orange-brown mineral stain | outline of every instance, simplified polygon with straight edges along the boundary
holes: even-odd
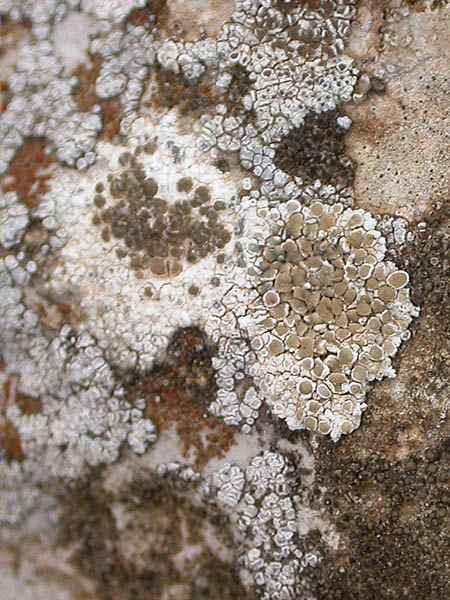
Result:
[[[0,418],[0,448],[5,454],[7,460],[21,462],[26,459],[22,446],[21,439],[19,433],[13,424],[9,420]]]
[[[156,18],[157,6],[161,5],[161,9],[165,7],[166,2],[159,0],[157,2],[151,3],[155,6],[151,9],[150,7],[139,8],[134,10],[128,15],[127,19],[127,23],[137,27],[148,27],[150,23],[151,17]]]
[[[420,13],[425,12],[428,10],[436,10],[446,5],[447,0],[432,0],[431,2],[427,2],[424,0],[405,0],[407,5],[415,12]]]
[[[34,415],[42,412],[42,402],[38,399],[19,392],[17,388],[18,382],[18,377],[11,375],[3,384],[0,388],[0,449],[4,454],[8,461],[15,461],[22,462],[26,457],[23,448],[19,432],[10,419],[6,416],[6,412],[9,405],[16,404],[25,415]]]
[[[98,99],[96,95],[95,88],[96,81],[100,73],[101,65],[101,60],[95,57],[91,57],[91,67],[84,64],[80,65],[74,70],[73,75],[78,78],[78,83],[74,90],[73,96],[79,107],[82,112],[90,112],[97,103],[98,105]]]
[[[189,398],[185,394],[182,388],[175,385],[163,390],[151,385],[148,395],[146,414],[154,423],[158,431],[162,432],[169,429],[175,425],[176,430],[182,444],[182,452],[185,457],[193,450],[195,454],[195,461],[198,468],[202,467],[214,458],[222,458],[234,443],[234,429],[227,426],[213,416],[207,414]]]
[[[17,20],[17,21],[10,19],[7,15],[2,15],[2,19],[0,23],[0,56],[2,56],[12,49],[17,48],[18,44],[23,40],[26,35],[32,28],[32,24],[30,20],[26,19]]]
[[[17,57],[18,48],[27,40],[33,24],[28,19],[13,20],[6,15],[2,15],[0,22],[0,57],[2,60],[0,87],[0,114],[5,111],[12,97],[8,81],[9,77],[13,72]]]
[[[6,112],[5,111],[10,98],[10,90],[9,85],[6,81],[2,80],[0,80],[0,113]]]
[[[2,178],[3,182],[3,186],[6,192],[15,191],[21,200],[28,208],[33,209],[37,207],[42,197],[49,189],[49,181],[52,176],[51,166],[55,161],[53,155],[47,152],[47,141],[43,138],[29,138],[17,152],[9,167],[7,174]]]
[[[82,112],[91,112],[95,105],[101,106],[102,112],[103,130],[98,138],[108,141],[114,141],[120,132],[120,124],[122,113],[121,105],[117,98],[105,99],[100,99],[96,94],[96,81],[100,73],[102,61],[99,56],[91,56],[91,66],[81,65],[74,70],[73,75],[78,78],[78,84],[75,89],[73,94],[74,98]]]
[[[211,350],[203,333],[195,327],[189,327],[179,331],[170,342],[165,361],[130,386],[130,402],[134,397],[146,398],[146,416],[152,419],[159,433],[174,427],[181,442],[182,452],[185,457],[192,453],[195,457],[196,466],[200,468],[213,458],[222,458],[234,443],[235,428],[226,425],[219,419],[208,413],[207,407],[215,397],[216,387],[214,371],[211,364]]]

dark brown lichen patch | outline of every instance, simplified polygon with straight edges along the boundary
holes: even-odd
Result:
[[[97,210],[93,216],[93,224],[99,227],[102,240],[107,243],[113,239],[120,241],[122,245],[116,252],[119,258],[125,258],[134,271],[141,274],[146,270],[156,277],[165,278],[178,276],[187,265],[194,264],[200,260],[224,248],[231,239],[231,234],[221,222],[220,215],[225,206],[213,198],[210,189],[204,185],[196,185],[186,177],[180,177],[177,183],[177,200],[165,199],[156,180],[147,173],[143,165],[136,157],[124,152],[119,159],[123,169],[119,174],[111,177],[109,182],[102,185],[106,191],[94,193],[93,204]]]
[[[207,76],[194,85],[190,85],[180,74],[176,74],[156,66],[150,80],[151,98],[142,102],[143,107],[152,111],[163,112],[177,108],[180,116],[185,118],[178,124],[182,131],[186,120],[186,131],[191,130],[192,122],[206,114],[213,114],[216,104],[220,101],[220,97],[212,81]]]
[[[450,499],[448,483],[449,437],[437,445],[427,449],[427,444],[403,462],[386,461],[373,445],[371,454],[366,458],[359,458],[345,445],[321,458],[323,464],[318,481],[328,488],[325,498],[342,538],[342,545],[336,554],[328,552],[316,573],[316,587],[314,596],[321,600],[397,600],[401,598],[413,598],[419,600],[440,600],[448,595],[449,567],[445,558],[448,553],[448,540],[446,534],[450,524]]]
[[[49,181],[52,177],[51,166],[55,161],[54,157],[48,150],[48,145],[45,139],[39,138],[29,138],[21,147],[17,152],[9,167],[7,173],[2,179],[5,191],[13,191],[17,193],[23,203],[31,209],[36,208],[39,204],[41,197],[49,190]]]
[[[434,207],[424,215],[424,220],[413,228],[414,239],[411,243],[407,243],[395,257],[397,263],[403,265],[410,273],[412,288],[412,299],[414,303],[422,307],[423,311],[440,317],[448,323],[450,319],[450,204],[447,200],[446,203]]]
[[[345,155],[345,144],[344,140],[345,130],[338,125],[336,120],[338,116],[336,112],[328,112],[318,116],[314,115],[307,117],[304,124],[301,128],[295,129],[283,140],[277,149],[275,157],[275,165],[290,175],[302,178],[306,185],[318,179],[324,184],[331,184],[335,186],[350,186],[353,180],[353,165],[350,159]]]
[[[151,418],[159,432],[175,427],[181,441],[183,454],[187,456],[190,451],[194,451],[197,466],[201,467],[211,459],[223,457],[233,443],[235,430],[225,425],[219,420],[207,413],[207,407],[215,398],[217,390],[214,371],[211,360],[215,349],[210,346],[203,332],[196,328],[190,327],[179,331],[172,339],[169,345],[163,362],[157,365],[147,374],[128,384],[128,394],[131,402],[136,398],[145,398],[147,403],[146,415]]]
[[[159,600],[163,598],[182,598],[188,600],[208,600],[212,598],[223,600],[251,600],[255,596],[242,587],[232,562],[233,543],[227,519],[213,507],[200,506],[194,498],[190,484],[178,485],[157,475],[135,476],[131,482],[118,492],[106,492],[99,480],[80,484],[61,499],[62,507],[60,545],[75,547],[73,562],[80,572],[95,582],[98,600]],[[210,547],[222,548],[218,553]]]
[[[241,116],[243,96],[250,90],[250,81],[248,72],[241,65],[235,65],[227,71],[231,78],[229,86],[225,89],[217,87],[215,80],[211,73],[207,72],[194,85],[183,79],[182,75],[174,73],[164,69],[157,65],[150,78],[148,88],[142,102],[142,107],[148,110],[150,115],[156,113],[164,113],[170,110],[177,109],[179,116],[177,126],[181,133],[190,133],[194,122],[207,115],[213,119],[218,104],[226,104],[229,116]],[[247,121],[251,122],[255,116],[251,110],[247,117]]]

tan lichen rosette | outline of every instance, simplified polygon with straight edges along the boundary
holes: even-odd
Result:
[[[342,433],[349,433],[358,427],[369,382],[394,374],[391,361],[402,341],[409,336],[408,327],[417,310],[410,301],[407,273],[385,259],[386,245],[373,217],[363,210],[345,209],[340,203],[330,206],[317,201],[306,207],[294,200],[278,208],[279,219],[272,216],[272,233],[266,240],[251,270],[259,295],[252,307],[253,315],[251,330],[252,345],[260,357],[259,382],[273,413],[285,420],[291,429],[304,428],[326,434],[337,440]]]

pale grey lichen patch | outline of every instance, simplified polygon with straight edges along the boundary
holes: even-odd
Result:
[[[19,201],[17,195],[13,192],[9,192],[4,194],[0,194],[0,243],[6,250],[20,242],[29,222],[29,216],[27,207]]]
[[[419,311],[410,301],[407,273],[396,268],[386,257],[386,244],[374,218],[362,210],[345,209],[339,202],[330,206],[317,201],[305,207],[296,200],[271,208],[268,202],[260,199],[245,208],[253,237],[242,239],[243,253],[248,265],[248,284],[234,287],[222,299],[208,324],[213,338],[218,340],[219,348],[238,347],[235,339],[242,335],[251,341],[251,347],[244,356],[254,359],[240,364],[237,371],[252,378],[256,389],[276,416],[285,420],[291,429],[307,429],[330,435],[335,440],[359,426],[362,412],[366,407],[365,398],[370,382],[393,376],[392,358],[409,335],[408,326]],[[248,409],[225,377],[219,384],[218,400],[211,407],[214,413],[223,415],[230,423],[237,424],[240,411]]]
[[[92,41],[90,50],[92,54],[99,56],[102,60],[100,73],[96,82],[96,95],[101,99],[120,97],[125,117],[122,122],[122,129],[125,134],[138,115],[137,110],[139,106],[139,102],[144,90],[144,83],[155,60],[155,48],[152,35],[143,27],[128,26],[125,32],[114,30],[110,31],[104,36],[99,36]]]
[[[265,451],[253,458],[245,468],[230,464],[224,466],[213,475],[211,484],[219,505],[231,513],[231,518],[239,532],[239,543],[241,550],[239,561],[243,569],[242,578],[256,585],[260,593],[260,597],[265,600],[280,600],[293,597],[300,593],[302,574],[305,568],[316,565],[321,555],[317,552],[306,553],[301,549],[300,534],[302,516],[299,512],[300,500],[297,490],[298,484],[293,466],[288,459],[278,452]]]
[[[15,71],[7,83],[13,95],[5,111],[0,114],[0,139],[3,149],[0,165],[0,174],[5,173],[11,160],[27,138],[31,136],[46,137],[56,150],[56,156],[61,162],[82,170],[95,162],[97,138],[103,127],[100,105],[95,105],[90,112],[81,112],[73,95],[78,82],[78,78],[70,76],[70,66],[75,64],[77,60],[72,52],[69,58],[61,38],[68,23],[76,23],[79,28],[83,22],[90,24],[82,34],[86,51],[90,35],[93,39],[91,49],[104,58],[105,64],[98,83],[99,98],[108,98],[123,92],[125,116],[129,116],[142,92],[142,78],[146,76],[146,68],[153,60],[152,40],[143,28],[130,26],[127,33],[114,32],[108,33],[117,23],[123,21],[132,10],[145,6],[146,0],[135,0],[126,3],[95,0],[50,0],[43,2],[4,0],[0,5],[0,16],[5,15],[15,21],[26,19],[31,23],[32,41],[19,49]],[[116,56],[119,50],[123,50],[122,57]],[[75,12],[81,9],[83,14]]]
[[[216,372],[216,382],[218,389],[216,400],[209,407],[210,412],[216,416],[223,418],[226,424],[240,427],[244,433],[249,433],[258,418],[263,401],[248,376],[252,365],[256,362],[257,358],[243,332],[236,330],[236,319],[234,315],[223,308],[222,301],[215,305],[211,317],[207,320],[206,329],[218,347],[217,356],[213,358],[212,364]],[[217,326],[217,320],[221,321],[228,332],[228,336],[223,336]]]
[[[27,137],[47,137],[55,147],[58,158],[69,165],[87,166],[95,160],[95,142],[102,125],[100,116],[94,112],[88,113],[80,112],[76,103],[72,96],[72,92],[77,83],[77,78],[62,75],[63,65],[54,52],[52,46],[46,39],[25,46],[20,50],[17,62],[16,72],[10,77],[9,86],[14,95],[6,109],[0,116],[0,139],[4,150],[0,165],[0,173],[4,173],[15,154]]]
[[[217,497],[219,502],[227,506],[232,507],[236,506],[241,499],[245,483],[244,475],[241,469],[235,465],[228,464],[214,474],[213,479],[213,484],[218,488]]]
[[[65,72],[70,73],[79,66],[84,64],[88,59],[88,52],[90,41],[90,35],[94,29],[94,24],[92,19],[84,13],[74,11],[70,11],[62,20],[55,24],[52,39],[54,45],[55,53],[64,65]]]
[[[77,4],[81,5],[82,10],[92,14],[97,18],[107,23],[117,24],[124,20],[132,10],[145,7],[147,3],[147,0],[131,0],[124,2],[121,0],[78,0]]]
[[[124,398],[124,391],[112,371],[96,341],[87,333],[77,334],[66,324],[55,337],[49,336],[40,323],[40,316],[24,304],[24,286],[29,284],[36,270],[35,264],[20,252],[0,259],[0,290],[2,301],[0,308],[0,342],[3,365],[2,378],[20,373],[19,392],[39,400],[41,407],[36,413],[28,414],[18,404],[2,399],[4,415],[17,435],[23,460],[18,463],[15,458],[0,463],[2,486],[2,513],[8,513],[8,507],[16,506],[3,520],[18,521],[41,493],[29,494],[29,487],[48,483],[53,478],[61,477],[71,479],[80,477],[89,467],[112,462],[118,459],[120,451],[127,443],[134,452],[140,454],[156,439],[154,427],[150,420],[144,418],[142,405],[130,406]]]
[[[224,26],[217,47],[220,58],[216,82],[217,88],[224,91],[224,102],[216,107],[217,116],[204,125],[202,146],[205,150],[214,149],[224,152],[239,152],[240,162],[245,169],[252,170],[265,185],[277,189],[290,181],[302,185],[301,178],[291,176],[276,166],[274,161],[277,148],[293,129],[300,128],[310,114],[318,115],[334,110],[339,105],[351,99],[357,79],[357,70],[350,58],[342,54],[344,41],[350,30],[350,23],[355,14],[354,2],[331,4],[327,19],[322,19],[322,6],[316,12],[307,5],[293,6],[272,2],[243,2],[236,2],[236,10],[229,23]],[[234,102],[227,103],[225,96],[239,85],[243,87],[238,97],[233,97]]]
[[[6,416],[16,429],[26,458],[20,466],[24,477],[43,482],[52,477],[66,477],[70,479],[79,477],[87,467],[115,461],[123,444],[127,442],[135,453],[141,454],[149,444],[157,438],[151,421],[143,419],[142,407],[128,405],[124,397],[124,391],[116,381],[110,368],[93,339],[86,334],[75,338],[69,327],[65,327],[57,338],[49,342],[35,325],[32,343],[26,333],[26,327],[22,324],[23,331],[16,334],[15,353],[8,346],[2,354],[7,363],[6,374],[20,371],[23,377],[20,391],[42,400],[42,411],[33,415],[24,414],[17,405],[12,404],[7,408]],[[10,471],[14,473],[18,466],[1,464],[3,480],[7,482]]]
[[[20,463],[16,462],[6,467],[4,463],[0,463],[0,469],[2,476],[2,484],[0,494],[0,527],[11,526],[16,526],[23,523],[28,514],[39,507],[45,510],[48,506],[48,504],[54,502],[47,496],[41,492],[32,480],[27,482],[24,481],[24,473]]]

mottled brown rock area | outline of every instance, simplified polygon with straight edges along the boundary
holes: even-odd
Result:
[[[0,1],[0,163],[10,147],[15,149],[0,177],[0,197],[17,194],[18,206],[6,211],[10,220],[26,207],[28,222],[12,246],[0,246],[0,258],[9,268],[0,272],[0,334],[10,332],[0,344],[0,600],[287,600],[444,600],[450,597],[450,205],[449,0],[356,0],[357,13],[338,53],[334,44],[335,14],[353,3],[349,0],[272,0],[272,7],[292,17],[300,6],[310,13],[298,32],[294,22],[276,39],[280,15],[255,24],[248,9],[230,21],[239,0],[152,0],[120,17],[120,0],[88,0],[70,13],[83,16],[88,33],[80,62],[68,68],[56,50],[47,55],[40,46],[53,45],[55,27],[66,49],[65,32],[52,8],[77,5],[67,0]],[[299,61],[343,55],[354,59],[359,78],[351,99],[311,112],[271,146],[252,149],[254,165],[275,150],[269,164],[309,187],[319,181],[344,192],[353,208],[369,212],[387,235],[387,258],[409,274],[412,302],[421,309],[393,362],[397,376],[371,384],[360,426],[334,443],[307,430],[294,431],[270,412],[266,397],[249,435],[209,410],[220,392],[220,370],[228,371],[227,393],[234,386],[240,402],[256,383],[252,374],[240,370],[248,355],[227,353],[224,367],[214,368],[222,338],[214,345],[206,334],[205,315],[190,315],[168,334],[161,354],[144,369],[139,349],[132,367],[100,361],[97,375],[109,367],[115,377],[105,396],[99,395],[91,415],[110,419],[112,436],[124,412],[104,407],[119,387],[129,409],[154,425],[156,439],[134,454],[125,441],[111,463],[94,462],[77,480],[50,473],[53,458],[64,455],[70,444],[58,440],[63,430],[73,429],[81,451],[95,437],[76,410],[90,385],[78,375],[100,357],[74,362],[74,356],[85,356],[80,334],[94,331],[88,349],[101,342],[102,356],[108,354],[108,341],[96,339],[95,318],[77,285],[53,288],[52,275],[65,260],[58,239],[73,233],[54,221],[52,211],[39,213],[48,200],[64,203],[63,178],[70,173],[76,185],[66,213],[78,213],[84,185],[76,182],[78,154],[67,164],[59,159],[57,149],[69,150],[78,129],[88,128],[88,116],[99,115],[102,127],[85,150],[97,156],[86,172],[98,184],[91,198],[93,223],[98,226],[98,244],[109,244],[142,288],[143,301],[156,308],[155,282],[180,276],[201,259],[218,254],[210,288],[222,286],[223,271],[243,249],[239,240],[227,255],[222,248],[245,227],[241,212],[232,235],[221,223],[225,202],[211,197],[202,180],[202,161],[211,158],[219,171],[214,177],[235,187],[242,200],[267,183],[241,161],[245,142],[219,150],[214,138],[211,156],[189,165],[189,178],[184,175],[184,155],[208,122],[225,113],[226,133],[235,144],[240,128],[254,127],[262,144],[266,133],[255,110],[242,108],[265,88],[247,55],[258,49],[263,59],[290,46],[298,49]],[[244,471],[254,457],[267,450],[278,452],[293,465],[287,495],[294,496],[300,586],[275,597],[243,570],[244,551],[251,536],[238,526],[238,505],[221,506],[213,478],[228,461]],[[163,237],[164,247],[150,247],[152,285],[143,278],[143,207],[137,201],[130,225],[123,197],[109,204],[101,194],[119,181],[108,178],[115,148],[127,145],[142,129],[130,130],[136,116],[150,136],[129,149],[136,178],[146,180],[148,199],[156,198],[155,182],[139,167],[139,157],[173,144],[173,193],[154,202],[155,240]],[[245,14],[248,48],[223,70],[231,52],[216,49],[216,42],[235,37],[234,26]],[[177,235],[191,211],[198,216],[192,229],[205,233],[189,260]],[[66,118],[49,126],[48,104],[56,115],[70,98],[82,116],[66,131]],[[98,84],[106,64],[106,75],[122,74],[125,87],[101,97]],[[101,49],[108,30],[119,36],[136,27],[137,54],[129,41]],[[35,397],[20,390],[22,379],[48,379],[52,388]],[[17,141],[13,125],[35,112],[45,114]],[[190,142],[175,145],[158,124],[172,115],[174,128]],[[16,373],[3,359],[7,343],[24,353]],[[201,284],[191,279],[179,311],[202,296]],[[141,66],[142,31],[150,35],[156,56]],[[58,341],[65,350],[60,362],[37,362]],[[99,308],[98,319],[111,310],[113,334],[122,310],[113,303]],[[159,329],[146,312],[139,334],[149,339]],[[264,513],[253,537],[283,530],[283,522],[264,530]],[[94,286],[98,275],[88,259],[82,277]],[[117,298],[128,293],[127,278],[119,278],[114,288]],[[53,454],[36,451],[39,436],[52,445]],[[170,269],[169,251],[189,264]],[[63,85],[66,72],[77,79],[69,94]],[[277,536],[270,534],[259,547],[277,547]],[[21,280],[18,264],[28,265],[30,280]],[[14,407],[22,414],[23,434],[15,423]],[[67,419],[55,419],[67,399]],[[125,321],[134,313],[134,300],[125,308]],[[323,80],[314,82],[311,95],[321,92]],[[107,442],[95,449],[94,459],[107,450]],[[69,391],[64,399],[56,394],[62,383]],[[83,242],[77,227],[72,250]],[[283,76],[275,85],[291,84],[291,75]],[[293,108],[303,107],[305,86]],[[275,567],[267,579],[282,580]],[[178,193],[186,194],[182,202],[169,202]],[[286,59],[268,61],[277,70]],[[289,110],[273,101],[273,112]],[[87,44],[94,39],[102,44],[96,50]],[[71,330],[69,338],[60,338],[61,329]],[[276,493],[269,499],[280,509]],[[206,41],[215,47],[210,57]]]
[[[336,554],[329,554],[317,573],[316,597],[331,600],[357,600],[413,598],[420,600],[439,600],[449,595],[450,574],[448,531],[450,526],[449,462],[450,458],[450,427],[445,417],[450,375],[450,357],[448,300],[450,288],[448,264],[448,206],[427,215],[427,221],[417,230],[415,243],[406,247],[405,254],[397,260],[413,266],[411,270],[415,302],[421,306],[422,314],[416,324],[412,338],[397,359],[397,379],[377,385],[369,396],[369,409],[364,416],[363,427],[335,447],[323,441],[317,454],[318,474],[317,484],[326,488],[323,498],[332,519],[341,534],[341,544]]]
[[[72,560],[81,573],[95,583],[97,600],[159,600],[163,598],[181,598],[201,600],[219,599],[224,600],[255,600],[255,595],[243,587],[233,564],[233,539],[226,519],[214,509],[200,505],[193,494],[177,488],[177,483],[156,476],[150,477],[136,477],[122,489],[113,492],[105,490],[102,475],[78,486],[62,499],[61,532],[59,543],[60,548],[75,547]]]
[[[449,438],[427,444],[425,452],[421,442],[417,444],[415,427],[403,422],[390,435],[395,438],[406,438],[412,446],[407,459],[401,460],[392,459],[383,447],[378,452],[372,447],[355,449],[354,444],[346,444],[332,454],[324,448],[322,459],[321,481],[326,487],[325,499],[342,535],[342,548],[322,562],[317,574],[316,597],[326,599],[383,599],[416,598],[422,600],[440,600],[448,595],[449,576],[447,531],[449,527],[448,463],[450,456]],[[368,429],[379,427],[376,412],[367,424]],[[366,451],[367,456],[361,456],[361,450]]]
[[[374,386],[368,397],[368,407],[360,429],[336,445],[322,440],[315,454],[317,467],[316,492],[322,499],[341,536],[339,547],[335,552],[325,552],[325,558],[315,572],[314,597],[323,600],[397,600],[405,598],[417,600],[441,600],[450,594],[450,551],[448,536],[450,524],[449,466],[450,456],[450,429],[447,418],[450,376],[449,249],[448,108],[448,77],[441,61],[448,60],[448,35],[441,34],[445,24],[442,4],[432,3],[432,10],[422,2],[409,2],[412,14],[405,19],[391,20],[382,3],[361,3],[358,19],[365,35],[356,43],[358,24],[349,48],[362,49],[367,70],[375,75],[379,67],[395,64],[396,74],[388,78],[386,86],[374,85],[366,100],[348,111],[355,124],[346,138],[346,150],[356,166],[354,187],[357,204],[365,209],[408,218],[415,240],[405,244],[392,257],[399,267],[407,269],[411,276],[412,300],[422,309],[410,340],[403,348],[396,360],[397,377]],[[409,47],[391,46],[388,38],[395,33],[401,39],[412,36]],[[426,37],[427,63],[418,59]]]

